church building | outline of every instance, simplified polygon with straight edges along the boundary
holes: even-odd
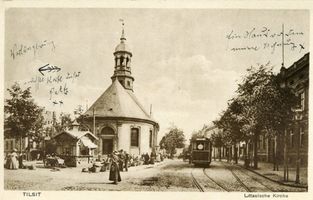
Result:
[[[104,155],[109,154],[113,151],[122,149],[130,154],[139,155],[150,152],[157,147],[157,137],[159,128],[159,124],[151,117],[151,111],[147,112],[137,99],[134,93],[133,83],[135,79],[132,75],[131,70],[131,65],[132,53],[127,44],[123,28],[119,44],[115,47],[114,57],[115,63],[113,76],[111,77],[112,83],[105,91],[92,105],[84,114],[83,125],[88,126],[92,133],[97,136],[99,140],[97,142],[98,149],[95,150],[95,155]]]

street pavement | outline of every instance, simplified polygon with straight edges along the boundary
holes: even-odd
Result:
[[[16,170],[4,170],[4,185],[6,190],[39,190],[62,191],[70,190],[79,191],[193,191],[216,192],[290,192],[304,192],[308,189],[286,186],[267,179],[242,167],[224,162],[213,161],[210,167],[206,168],[202,167],[198,167],[178,159],[164,161],[153,165],[143,165],[129,168],[129,172],[121,172],[122,180],[118,185],[114,185],[108,180],[109,172],[88,173],[81,172],[82,167],[72,168],[62,168],[58,170],[54,170],[43,167],[41,162],[34,163],[38,166],[35,170],[22,169]]]
[[[289,167],[289,181],[284,181],[284,170],[282,165],[279,166],[279,170],[274,172],[273,168],[273,164],[271,163],[262,162],[258,162],[258,169],[254,169],[251,167],[248,169],[253,172],[254,172],[259,175],[281,184],[287,185],[295,187],[301,187],[305,188],[308,187],[308,172],[307,168],[303,167],[300,168],[300,173],[299,175],[300,181],[299,185],[295,183],[296,175],[296,168],[294,167]],[[240,160],[238,162],[238,166],[244,166],[244,161]],[[225,160],[221,160],[225,162],[227,161]]]

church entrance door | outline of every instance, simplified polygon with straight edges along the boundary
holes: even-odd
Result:
[[[111,154],[113,151],[113,139],[102,139],[102,154]]]

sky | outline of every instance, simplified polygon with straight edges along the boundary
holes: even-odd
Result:
[[[130,47],[133,55],[131,64],[132,74],[135,78],[134,87],[135,94],[148,111],[151,103],[153,115],[160,125],[160,136],[167,132],[168,128],[173,124],[184,131],[187,137],[195,130],[201,129],[204,124],[211,124],[227,106],[227,101],[234,96],[237,85],[248,67],[269,63],[278,73],[282,62],[281,38],[282,24],[284,24],[285,40],[284,61],[286,68],[296,61],[309,51],[309,12],[304,10],[275,10],[209,9],[177,9],[67,8],[10,8],[5,11],[5,88],[9,88],[14,82],[18,82],[23,88],[31,87],[35,102],[49,110],[72,113],[78,105],[89,106],[110,86],[114,68],[114,49],[118,45],[122,30],[120,19],[124,19],[126,42]],[[37,70],[47,64],[58,67],[60,71],[45,71],[41,73]],[[24,52],[20,52],[21,45]],[[7,92],[4,98],[8,98]]]

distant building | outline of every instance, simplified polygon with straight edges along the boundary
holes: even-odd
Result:
[[[95,153],[101,155],[110,154],[112,151],[122,149],[132,154],[137,155],[150,152],[157,147],[157,136],[159,128],[159,124],[151,117],[151,112],[147,112],[139,102],[135,96],[133,86],[134,78],[131,73],[131,63],[132,55],[131,51],[127,45],[123,29],[120,42],[115,49],[114,56],[115,63],[113,76],[111,77],[112,83],[107,89],[92,105],[84,114],[83,125],[87,126],[99,139],[97,143],[98,147],[99,147]]]
[[[33,159],[37,158],[37,154],[43,154],[42,150],[44,149],[45,143],[44,141],[38,142],[34,141],[34,138],[30,137],[25,137],[21,139],[19,138],[15,138],[12,136],[11,129],[8,127],[6,122],[4,122],[4,153],[7,154],[12,152],[14,148],[18,150],[18,152],[27,153],[27,159]],[[44,138],[46,140],[51,140],[49,139],[57,134],[55,130],[54,126],[56,123],[60,123],[60,118],[59,120],[56,114],[56,113],[57,112],[44,110],[42,114],[44,119],[43,126],[43,131],[41,134]],[[63,115],[70,115],[65,113],[61,113],[60,116]],[[5,118],[7,118],[9,114],[5,114]]]
[[[221,130],[217,128],[218,127],[213,125],[208,127],[207,127],[203,130],[204,132],[204,137],[208,138],[212,138],[210,137],[214,134],[216,134],[221,131]]]

